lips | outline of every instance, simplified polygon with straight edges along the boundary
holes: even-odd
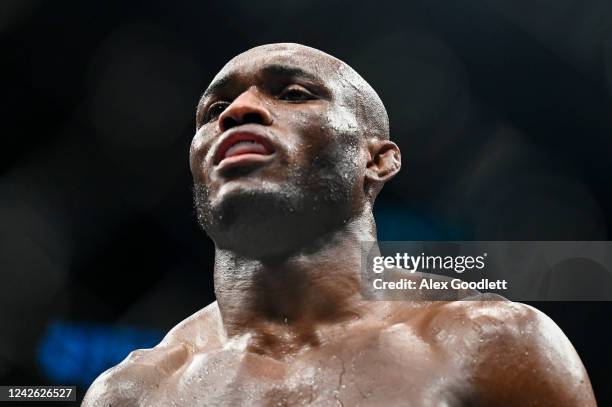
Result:
[[[222,160],[229,157],[245,154],[255,154],[266,155],[269,153],[265,147],[261,144],[253,140],[243,140],[236,143],[229,147],[222,158]]]
[[[220,144],[215,155],[215,164],[218,165],[225,161],[237,162],[241,160],[241,156],[244,160],[256,158],[258,156],[268,156],[274,154],[274,149],[270,143],[265,137],[250,131],[237,131],[228,135]]]

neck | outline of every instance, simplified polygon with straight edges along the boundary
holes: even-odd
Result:
[[[316,344],[321,329],[333,322],[360,318],[362,314],[360,287],[361,242],[377,240],[372,212],[369,208],[346,223],[341,228],[320,237],[302,247],[297,251],[280,259],[269,261],[241,256],[230,250],[216,249],[214,273],[216,296],[225,331],[229,338],[248,334],[252,336],[255,349],[263,353],[273,352],[277,349],[286,354],[293,347],[301,347],[307,344]]]

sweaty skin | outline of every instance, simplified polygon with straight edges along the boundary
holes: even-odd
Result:
[[[274,44],[254,48],[232,59],[215,78],[199,102],[190,158],[198,220],[215,243],[214,282],[217,301],[181,322],[154,348],[132,352],[122,363],[102,374],[90,388],[84,400],[84,406],[178,405],[213,406],[309,406],[576,406],[596,406],[588,376],[572,345],[554,322],[533,307],[483,295],[468,301],[364,301],[359,291],[360,242],[377,240],[371,207],[383,184],[400,170],[400,149],[389,140],[387,114],[374,90],[345,63],[318,50],[295,44]]]

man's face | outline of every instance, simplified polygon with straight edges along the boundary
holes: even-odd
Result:
[[[363,183],[367,155],[365,139],[351,95],[355,92],[350,82],[341,77],[342,63],[324,54],[305,47],[285,45],[274,45],[257,48],[240,55],[229,62],[215,78],[198,105],[197,130],[190,150],[190,163],[195,185],[195,200],[200,222],[218,246],[256,253],[268,251],[272,255],[299,243],[299,238],[312,238],[325,231],[340,225],[361,208],[364,202]]]

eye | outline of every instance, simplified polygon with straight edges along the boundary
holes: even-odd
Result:
[[[204,119],[204,123],[208,123],[218,118],[219,115],[226,109],[229,104],[228,102],[220,101],[214,103],[210,106],[206,112]]]
[[[310,100],[315,99],[317,97],[305,88],[299,85],[293,84],[288,86],[280,93],[279,98],[280,99],[295,102]]]

